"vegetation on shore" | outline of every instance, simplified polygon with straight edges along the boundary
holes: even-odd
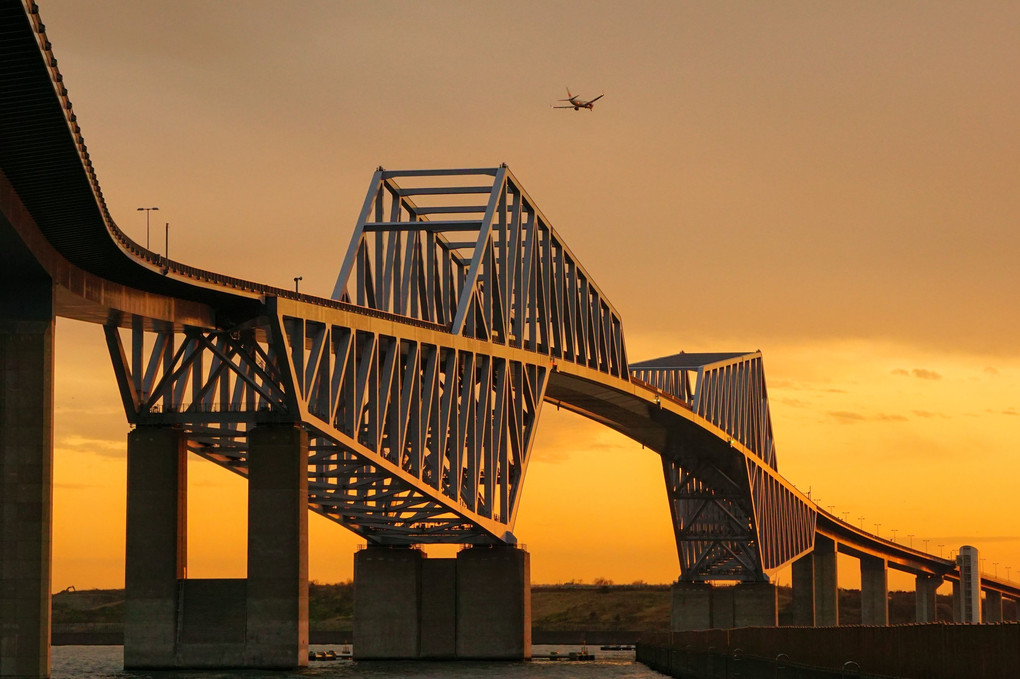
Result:
[[[670,585],[652,585],[641,583],[618,585],[606,580],[597,580],[594,584],[572,583],[532,586],[532,624],[534,629],[550,631],[660,631],[668,629],[670,617]],[[76,624],[100,624],[105,626],[122,623],[124,611],[123,590],[62,591],[53,597],[53,623],[57,625]],[[311,629],[325,631],[348,631],[352,629],[353,607],[353,582],[334,584],[311,583],[309,595],[309,620]],[[914,622],[915,608],[914,592],[894,590],[889,596],[889,617],[891,625]],[[841,624],[860,624],[860,591],[840,589],[839,606]],[[788,624],[788,609],[792,596],[790,588],[782,586],[779,590],[779,615],[781,624]],[[952,621],[951,596],[939,595],[937,607],[939,621]],[[1006,610],[1007,619],[1013,611]]]

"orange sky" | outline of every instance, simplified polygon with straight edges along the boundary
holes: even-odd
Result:
[[[632,361],[687,350],[764,350],[780,471],[802,489],[881,534],[947,553],[964,543],[979,546],[988,571],[1020,570],[1017,488],[1020,473],[1020,316],[1017,312],[1020,187],[1020,5],[1007,2],[542,3],[120,2],[41,0],[42,17],[114,218],[137,241],[145,243],[145,219],[135,208],[154,205],[152,243],[161,250],[163,221],[171,221],[170,254],[177,261],[286,288],[302,275],[302,291],[329,295],[373,169],[488,166],[506,162],[622,315]],[[679,573],[658,459],[613,432],[546,407],[515,532],[531,551],[533,581],[670,581]],[[54,587],[122,586],[125,421],[99,327],[60,321],[58,325]],[[245,491],[241,479],[197,459],[191,467],[190,575],[243,576]],[[356,536],[313,516],[311,576],[324,582],[350,578]],[[582,96],[606,92],[593,113],[549,109],[567,85]]]

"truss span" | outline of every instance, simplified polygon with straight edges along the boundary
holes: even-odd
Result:
[[[310,433],[309,500],[311,507],[375,542],[510,542],[542,402],[549,400],[614,428],[662,455],[685,577],[758,578],[801,551],[814,508],[777,474],[759,357],[733,356],[702,364],[696,380],[681,366],[659,365],[661,375],[630,374],[620,315],[509,169],[376,171],[330,300],[196,269],[148,251],[129,239],[110,219],[71,101],[34,3],[2,0],[0,42],[0,240],[4,288],[16,286],[19,275],[44,276],[53,281],[57,314],[103,325],[126,413],[133,424],[181,427],[193,451],[238,473],[246,473],[247,432],[254,426],[275,422],[300,423]]]

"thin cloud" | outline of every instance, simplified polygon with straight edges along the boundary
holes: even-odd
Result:
[[[85,490],[101,487],[97,484],[73,482],[55,482],[54,486],[60,489],[67,490]]]
[[[946,414],[942,413],[921,410],[912,411],[914,415],[920,418],[924,418],[928,419],[933,418],[948,419],[950,416]]]
[[[867,415],[860,413],[848,411],[830,411],[827,416],[842,424],[855,424],[865,422],[896,422],[907,421],[907,417],[900,415],[879,414],[871,415]]]
[[[123,457],[126,453],[126,441],[93,438],[76,435],[70,435],[61,438],[55,447],[73,450],[77,452],[88,452],[105,457]]]
[[[920,368],[915,368],[909,371],[902,368],[898,368],[891,371],[893,375],[909,377],[912,376],[919,379],[932,380],[939,380],[942,378],[941,374],[931,370]]]

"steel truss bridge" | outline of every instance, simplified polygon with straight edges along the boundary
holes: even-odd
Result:
[[[247,474],[246,435],[256,423],[298,423],[309,433],[308,506],[375,544],[510,544],[542,405],[550,402],[617,430],[660,455],[683,581],[762,581],[813,549],[818,535],[838,542],[843,552],[883,557],[891,567],[920,575],[956,578],[955,563],[871,535],[822,510],[779,473],[761,353],[680,354],[636,363],[628,361],[622,317],[507,166],[478,169],[377,171],[373,175],[331,297],[322,298],[199,270],[148,251],[127,237],[111,219],[65,85],[33,1],[3,0],[0,5],[0,287],[11,298],[29,280],[52,280],[56,315],[102,325],[128,420],[132,425],[171,425],[185,430],[190,451],[238,474]],[[1017,598],[1016,587],[986,579],[982,584]]]

